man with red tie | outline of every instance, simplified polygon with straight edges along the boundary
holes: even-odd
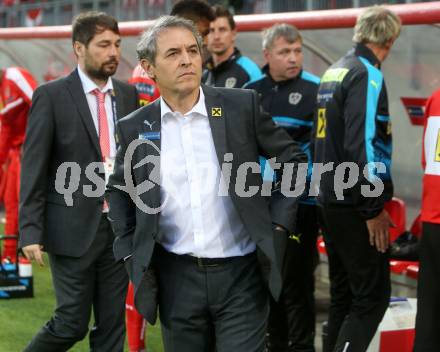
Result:
[[[52,274],[56,300],[56,308],[52,317],[32,339],[24,351],[66,351],[89,333],[89,322],[93,309],[94,323],[89,335],[90,351],[123,352],[125,333],[124,306],[128,280],[124,265],[115,261],[112,249],[114,235],[108,219],[108,206],[104,199],[105,181],[111,172],[118,141],[114,137],[115,122],[138,108],[138,96],[134,87],[112,78],[118,67],[121,51],[121,41],[117,21],[106,13],[89,12],[80,14],[74,21],[72,27],[72,40],[74,52],[78,61],[78,67],[67,77],[41,85],[34,93],[23,151],[22,171],[26,178],[22,178],[20,197],[20,245],[27,258],[43,265],[42,251],[47,251]],[[72,191],[68,194],[62,192],[67,189]]]

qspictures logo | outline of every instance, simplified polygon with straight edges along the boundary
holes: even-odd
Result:
[[[311,183],[307,195],[311,197],[319,196],[320,184],[323,173],[333,173],[333,189],[337,200],[344,200],[344,193],[364,180],[369,181],[359,187],[363,197],[379,197],[384,190],[384,185],[380,175],[387,175],[386,165],[382,162],[368,163],[361,168],[358,164],[351,162],[345,162],[337,165],[333,162],[325,163],[313,163],[311,177],[307,179],[309,164],[305,163],[278,163],[275,158],[266,161],[270,166],[269,177],[282,170],[280,180],[276,181],[276,186],[284,197],[299,197],[305,194],[307,182]],[[156,187],[167,182],[168,177],[173,177],[172,170],[168,174],[161,171],[160,163],[161,159],[161,150],[149,139],[136,139],[129,144],[123,159],[123,164],[116,163],[116,168],[123,168],[115,171],[118,176],[122,173],[123,184],[113,183],[110,176],[112,191],[123,192],[129,196],[138,209],[148,214],[158,214],[170,200],[176,198],[168,196],[161,200],[160,204],[152,206],[143,201],[142,195]],[[270,196],[273,190],[272,183],[249,184],[248,180],[251,174],[261,175],[261,167],[259,162],[247,162],[241,163],[233,174],[234,153],[225,153],[222,164],[205,162],[194,165],[196,173],[200,174],[200,182],[204,190],[215,193],[220,197],[228,196],[234,192],[238,197],[249,198],[259,194],[266,197]],[[73,206],[74,194],[80,190],[87,197],[102,197],[106,190],[106,183],[102,176],[105,172],[103,162],[91,162],[83,171],[77,162],[64,162],[57,169],[55,188],[58,193],[63,195],[67,206]],[[156,155],[147,155],[133,165],[135,151],[145,144]],[[145,180],[135,183],[134,171],[141,168],[147,171],[138,174],[145,174]],[[90,182],[79,190],[82,171]]]

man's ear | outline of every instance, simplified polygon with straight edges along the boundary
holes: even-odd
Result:
[[[233,38],[234,42],[235,42],[237,35],[237,30],[235,29],[232,30]]]
[[[268,63],[269,51],[267,49],[263,49],[263,56],[266,63]]]
[[[390,40],[385,44],[385,48],[389,50],[391,50],[392,47],[395,41],[395,38],[394,38]]]
[[[140,62],[140,64],[144,70],[151,79],[155,80],[155,69],[153,64],[149,61],[145,59],[141,59]]]
[[[74,52],[77,57],[83,57],[86,48],[84,44],[79,42],[80,41],[75,41],[73,44],[73,48]]]

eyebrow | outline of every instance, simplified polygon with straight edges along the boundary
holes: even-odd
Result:
[[[103,39],[99,41],[98,40],[97,44],[110,44],[114,41],[107,39]],[[117,41],[116,39],[116,43],[120,43],[121,42],[121,38],[120,37]]]
[[[186,49],[190,49],[197,48],[198,50],[198,45],[197,44],[193,44],[191,45]]]
[[[179,48],[175,48],[174,47],[167,49],[164,53],[165,55],[171,52],[178,51],[181,49]]]
[[[179,47],[172,47],[168,49],[167,49],[164,54],[166,55],[167,54],[171,52],[177,51],[181,51],[181,48]],[[196,44],[192,44],[188,46],[187,49],[191,49],[196,48],[198,49],[198,45]]]

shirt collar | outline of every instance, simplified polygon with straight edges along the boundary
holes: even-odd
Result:
[[[357,43],[354,47],[354,52],[356,56],[360,56],[366,58],[372,65],[378,67],[380,70],[381,64],[381,63],[374,54],[365,44],[361,43]]]
[[[109,91],[113,91],[113,85],[111,77],[109,77],[105,86],[101,89],[97,86],[95,82],[94,82],[80,69],[79,64],[77,68],[78,70],[78,74],[82,84],[84,91],[85,94],[91,93],[93,90],[98,89],[102,92],[106,93]]]
[[[206,107],[204,93],[200,86],[199,91],[199,98],[197,102],[190,111],[185,114],[184,115],[184,116],[188,116],[191,114],[196,113],[205,117],[207,117],[208,116]],[[174,114],[174,113],[169,106],[165,101],[161,95],[160,102],[161,114],[161,118],[162,120],[166,114],[171,113],[169,114]]]
[[[268,78],[272,85],[277,85],[281,86],[287,84],[288,84],[301,78],[303,73],[303,69],[302,67],[298,75],[292,78],[284,80],[279,81],[275,81],[271,75],[270,74],[269,66],[267,63],[264,67],[263,65],[262,71],[267,78],[268,76]]]
[[[207,62],[207,67],[209,70],[216,71],[220,71],[226,68],[231,64],[237,60],[242,56],[240,50],[236,47],[234,47],[234,50],[232,54],[224,61],[215,67],[214,64],[212,56],[210,58]]]

